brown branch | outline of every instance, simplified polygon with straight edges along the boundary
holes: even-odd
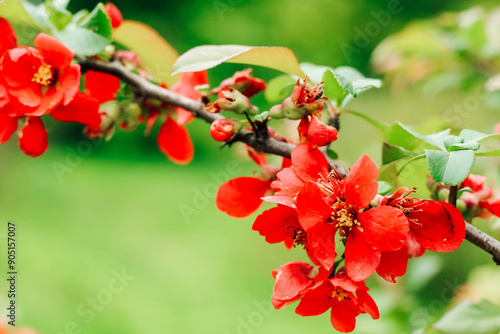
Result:
[[[108,62],[82,57],[77,58],[83,70],[92,70],[114,75],[124,82],[135,88],[147,97],[151,97],[176,106],[181,107],[191,112],[195,117],[200,118],[211,124],[216,119],[224,118],[220,115],[207,112],[201,102],[190,99],[176,94],[166,89],[162,88],[131,72],[127,69],[119,61]],[[266,153],[278,155],[283,157],[290,158],[291,152],[295,146],[292,144],[279,141],[273,138],[259,138],[253,131],[243,130],[235,137],[234,141],[239,141],[253,147],[258,150]],[[500,265],[500,242],[466,222],[466,239],[475,245],[484,250],[492,255],[495,262]],[[349,172],[344,166],[340,165],[327,157],[329,163],[337,168],[341,175],[346,176]]]

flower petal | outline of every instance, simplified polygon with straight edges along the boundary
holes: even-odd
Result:
[[[335,242],[336,233],[337,229],[334,224],[317,224],[316,226],[310,229],[307,233],[308,243],[309,249],[317,262],[325,269],[329,271],[331,270],[333,266],[336,259]]]
[[[52,112],[51,115],[54,119],[64,122],[76,122],[87,125],[89,124],[100,123],[99,106],[99,101],[90,95],[85,93],[79,92],[70,103],[66,106],[61,105]]]
[[[373,248],[380,251],[394,251],[400,249],[404,244],[408,234],[409,228],[408,220],[403,212],[395,207],[383,206],[379,206],[357,214],[357,217],[363,227],[364,235],[369,245]]]
[[[317,224],[323,223],[331,216],[332,210],[330,206],[324,201],[322,192],[315,182],[310,181],[305,184],[300,192],[297,196],[297,209],[299,222],[306,232]]]
[[[465,222],[459,210],[448,203],[440,201],[422,201],[417,210],[413,210],[408,217],[410,223],[410,227],[414,234],[416,241],[425,248],[432,251],[441,252],[449,252],[458,248],[461,244],[465,237]]]
[[[375,302],[365,289],[361,289],[356,292],[357,297],[358,305],[359,308],[362,313],[368,313],[374,320],[379,318],[379,311],[377,306]]]
[[[328,174],[329,168],[328,163],[325,157],[322,152],[317,149],[310,151],[307,144],[301,144],[294,148],[291,154],[291,158],[294,169],[298,177],[305,182],[310,181],[317,181],[321,176],[326,177]]]
[[[43,58],[46,63],[59,70],[62,70],[69,66],[74,57],[74,52],[62,43],[56,39],[41,32],[35,39],[34,43],[36,48],[38,49]]]
[[[0,113],[0,144],[7,142],[10,138],[12,134],[16,131],[18,126],[18,122],[17,118],[13,117],[10,117],[2,113]]]
[[[267,197],[262,197],[262,200],[272,203],[284,205],[288,207],[296,209],[296,207],[295,203],[292,198],[284,196],[265,196]]]
[[[329,144],[337,139],[337,129],[331,126],[329,126],[319,121],[315,116],[311,116],[311,121],[309,125],[308,130],[306,135],[307,141],[311,143],[316,146],[324,146]]]
[[[301,228],[297,218],[296,210],[291,209],[283,206],[279,206],[265,211],[257,217],[252,227],[252,230],[258,231],[260,235],[264,236],[266,241],[267,242],[272,244],[282,242],[288,239],[291,239],[293,245],[293,236],[289,234],[292,230]]]
[[[285,168],[277,173],[275,182],[274,180],[271,186],[274,191],[276,196],[284,196],[289,197],[293,199],[300,191],[304,185],[304,181],[298,177],[296,173],[294,168]]]
[[[100,72],[88,70],[85,75],[85,89],[94,97],[101,103],[107,102],[115,99],[116,93],[120,87],[120,80],[115,76],[108,74]]]
[[[368,278],[376,269],[380,262],[381,252],[373,249],[367,243],[363,233],[358,228],[354,228],[347,237],[345,249],[345,267],[348,275],[355,281],[362,281]]]
[[[396,283],[395,278],[402,276],[405,274],[407,268],[408,256],[408,251],[406,247],[402,247],[400,250],[389,252],[382,252],[380,263],[376,270],[380,277],[384,279],[389,282]]]
[[[239,218],[247,217],[258,209],[262,202],[262,198],[270,188],[271,180],[263,180],[252,177],[238,177],[224,183],[219,187],[216,198],[216,204],[219,210],[228,214],[229,216]]]
[[[19,134],[19,145],[22,151],[29,156],[33,157],[37,157],[44,153],[48,147],[48,143],[47,141],[48,135],[45,129],[41,118],[37,117],[29,117],[21,130]]]
[[[333,304],[331,297],[333,290],[333,286],[328,280],[324,280],[321,284],[317,285],[306,291],[305,295],[301,300],[295,311],[298,314],[304,316],[316,316],[321,314],[327,311]]]
[[[333,305],[331,312],[331,318],[330,318],[332,325],[337,331],[346,333],[354,330],[356,322],[356,316],[360,314],[360,312],[354,301],[352,300],[345,299]]]
[[[6,50],[14,48],[17,46],[17,39],[14,31],[12,27],[6,19],[0,17],[0,57]]]
[[[304,262],[294,261],[285,264],[273,272],[273,276],[275,279],[275,284],[273,290],[273,297],[281,301],[292,301],[298,299],[305,290],[314,284],[314,280],[311,276],[311,272],[315,268]]]
[[[157,142],[160,149],[169,159],[178,164],[186,164],[190,162],[194,155],[194,147],[192,142],[186,129],[178,124],[172,119],[168,117],[164,124],[161,127],[157,138]]]
[[[346,180],[345,191],[346,204],[356,206],[360,209],[362,209],[369,205],[370,201],[376,196],[378,188],[378,184],[376,180],[378,177],[378,170],[372,159],[366,155],[362,155],[351,169]]]

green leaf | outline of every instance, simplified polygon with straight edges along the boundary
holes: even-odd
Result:
[[[342,112],[353,115],[363,119],[372,125],[377,128],[385,134],[389,132],[389,126],[371,117],[361,113],[352,110],[347,110]]]
[[[385,137],[385,141],[389,144],[401,147],[408,150],[412,151],[416,149],[421,143],[419,139],[409,132],[403,127],[401,123],[395,123],[390,126],[388,131]]]
[[[383,181],[378,181],[378,188],[377,193],[383,195],[384,195],[391,191],[392,187],[392,185],[387,182]]]
[[[301,70],[305,73],[314,84],[319,83],[323,80],[323,76],[325,72],[325,71],[333,69],[330,67],[321,65],[317,65],[312,63],[305,62],[301,62],[300,65]]]
[[[274,69],[287,73],[293,74],[302,78],[306,77],[300,68],[297,58],[290,49],[283,47],[257,47],[237,45],[206,45],[193,48],[182,55],[178,58],[174,65],[174,74],[185,72],[192,72],[206,70],[219,65],[225,62],[234,63],[238,63],[268,67]]]
[[[369,89],[374,88],[381,88],[381,80],[377,79],[373,79],[364,77],[360,72],[355,69],[351,67],[346,66],[342,66],[330,71],[331,71],[339,85],[346,91],[355,97],[360,93]]]
[[[294,87],[296,83],[296,79],[293,78],[289,75],[284,74],[274,78],[268,82],[264,93],[266,100],[270,103],[278,103],[283,102],[287,98],[291,96]]]
[[[445,334],[467,334],[471,333],[478,334],[498,334],[500,331],[500,306],[496,305],[489,301],[483,299],[478,303],[474,303],[469,300],[464,300],[447,312],[441,319],[431,326],[433,328],[439,330]]]
[[[144,23],[130,20],[124,20],[120,26],[113,32],[113,37],[114,41],[135,52],[140,56],[142,66],[157,79],[166,83],[170,87],[179,80],[179,76],[172,76],[172,68],[179,55],[177,51],[155,30]]]
[[[330,99],[334,101],[336,106],[341,106],[344,99],[347,95],[347,91],[342,88],[335,77],[331,70],[326,70],[324,73],[322,78],[324,83],[324,92]]]
[[[46,0],[45,5],[46,12],[48,13],[48,18],[50,22],[57,30],[62,30],[65,26],[71,22],[72,18],[72,14],[66,9],[68,2],[67,0]]]
[[[395,145],[391,145],[385,142],[383,143],[382,154],[382,164],[385,165],[389,164],[402,159],[412,157],[418,154],[414,152],[412,152],[401,147]]]
[[[9,2],[12,3],[22,4],[24,8],[24,12],[28,14],[30,18],[36,22],[36,23],[42,27],[48,28],[51,27],[51,23],[49,19],[49,14],[46,8],[45,3],[41,3],[37,5],[35,5],[30,2],[25,0],[16,1],[14,0]],[[4,16],[4,10],[2,7],[2,16],[8,18],[10,16]],[[9,1],[5,2],[8,3]]]
[[[426,155],[424,154],[420,154],[411,158],[405,162],[404,163],[399,169],[396,174],[397,175],[401,174],[401,173],[406,166],[411,163],[415,161],[426,157]]]
[[[425,150],[427,163],[431,175],[436,182],[441,182],[446,185],[450,186],[453,185],[457,185],[464,181],[470,172],[476,156],[472,150],[464,150],[448,152],[433,150]]]
[[[261,122],[265,121],[268,117],[269,116],[269,112],[267,111],[265,111],[253,117],[255,121],[259,121]]]
[[[65,44],[77,54],[89,56],[97,54],[105,49],[105,47],[111,43],[112,30],[110,18],[104,11],[104,7],[101,2],[89,14],[78,21],[73,20],[65,29],[57,33],[56,36],[59,40]]]
[[[500,134],[486,134],[472,130],[468,129],[463,129],[465,130],[462,130],[458,137],[464,140],[464,143],[472,143],[476,142],[476,143],[486,139],[500,139]]]
[[[405,131],[424,142],[441,149],[446,151],[446,148],[444,144],[444,140],[449,136],[450,129],[447,129],[438,133],[427,135],[423,135],[398,122],[399,126]]]
[[[500,149],[493,149],[493,150],[482,152],[476,152],[475,155],[478,156],[483,156],[496,157],[500,156]]]

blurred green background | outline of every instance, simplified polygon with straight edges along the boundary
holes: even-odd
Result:
[[[110,142],[90,141],[82,135],[80,125],[48,123],[49,149],[41,158],[31,159],[20,152],[14,139],[0,147],[0,217],[4,231],[0,231],[4,243],[7,221],[17,222],[19,286],[18,324],[33,327],[38,333],[268,333],[332,333],[328,316],[304,318],[294,314],[294,306],[278,311],[269,311],[273,282],[270,272],[289,260],[306,260],[303,250],[286,251],[281,245],[268,245],[251,227],[256,214],[246,219],[233,219],[217,211],[214,204],[216,186],[229,177],[252,174],[259,168],[239,153],[237,148],[220,150],[218,144],[210,139],[207,124],[195,119],[188,127],[196,147],[195,158],[189,166],[174,165],[157,150],[155,134],[143,138],[141,125],[134,133],[119,130]],[[401,1],[402,10],[358,52],[348,59],[340,45],[353,45],[358,31],[374,20],[373,11],[387,10],[389,1],[299,1],[295,0],[259,1],[231,0],[177,2],[153,0],[115,2],[125,17],[150,24],[181,53],[195,46],[206,44],[234,44],[280,46],[290,47],[300,60],[330,66],[351,65],[370,76],[369,57],[376,44],[412,20],[432,17],[444,10],[456,11],[480,4],[490,9],[497,1]],[[375,322],[365,315],[358,317],[357,333],[408,333],[439,317],[453,298],[451,290],[464,283],[478,266],[494,267],[487,254],[466,242],[453,254],[431,254],[411,261],[407,275],[394,286],[374,277],[369,281],[382,318]],[[431,100],[410,92],[394,97],[385,88],[365,93],[350,104],[350,108],[387,121],[398,120],[411,124],[421,124],[428,116],[438,123],[445,111],[465,99],[462,92],[449,92]],[[361,153],[368,153],[380,164],[380,146],[377,132],[361,120],[345,114],[339,139],[333,146],[343,163],[350,166]],[[498,111],[480,107],[462,126],[490,133],[498,120]],[[243,66],[224,65],[208,72],[213,86]],[[110,292],[115,273],[123,270],[133,278],[117,293]],[[92,8],[97,2],[72,0],[69,9]],[[276,72],[254,68],[255,76],[270,79]],[[58,176],[54,163],[69,166],[67,173]],[[101,300],[92,318],[89,303],[92,299]],[[496,162],[492,159],[480,161],[476,172]],[[187,218],[180,210],[188,206],[194,210]],[[237,168],[227,167],[234,160]],[[477,222],[488,230],[487,223]]]

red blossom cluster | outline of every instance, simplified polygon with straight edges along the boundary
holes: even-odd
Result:
[[[368,294],[364,281],[375,272],[390,283],[406,272],[408,259],[422,256],[426,250],[448,252],[457,249],[465,238],[465,223],[460,211],[450,204],[439,200],[423,200],[411,197],[413,190],[406,188],[397,189],[394,194],[385,196],[378,195],[378,170],[374,162],[366,155],[361,156],[344,179],[335,168],[331,167],[319,147],[327,145],[337,139],[337,130],[321,122],[321,110],[318,100],[323,98],[319,86],[308,88],[298,82],[291,96],[286,102],[274,109],[286,110],[287,115],[303,115],[298,127],[299,143],[291,153],[291,160],[285,159],[280,169],[266,165],[265,155],[249,150],[250,157],[266,171],[256,177],[239,177],[221,185],[217,194],[216,202],[219,209],[234,217],[245,217],[256,211],[263,200],[278,205],[258,215],[252,228],[260,233],[268,243],[284,243],[286,248],[302,246],[314,266],[301,262],[289,262],[273,272],[275,283],[272,300],[275,308],[280,309],[296,301],[300,301],[295,313],[305,316],[319,315],[331,308],[331,321],[334,328],[342,332],[349,332],[354,329],[356,316],[362,313],[369,313],[374,319],[378,318],[377,306]],[[339,269],[342,260],[346,264]]]

